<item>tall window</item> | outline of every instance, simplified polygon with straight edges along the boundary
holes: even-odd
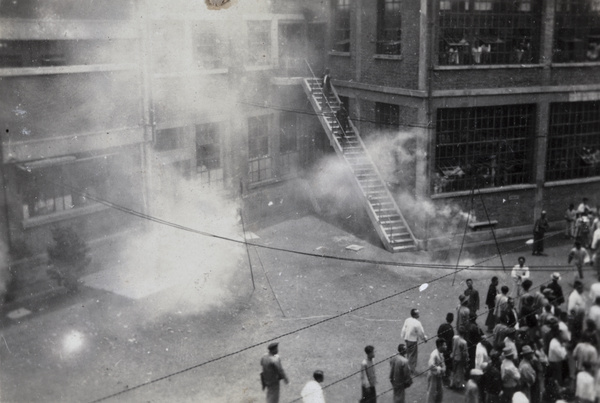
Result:
[[[196,126],[196,171],[202,184],[213,186],[223,186],[223,170],[221,162],[221,146],[218,125],[213,123]]]
[[[350,52],[350,32],[351,22],[350,18],[351,10],[351,0],[334,0],[334,39],[333,50],[341,52]]]
[[[517,0],[513,1],[499,0],[439,0],[438,39],[438,64],[443,65],[511,64],[522,64],[537,63],[540,45],[541,0]]]
[[[264,65],[271,65],[271,35],[270,31],[271,21],[248,21],[248,51],[247,56],[248,64],[253,66]]]
[[[551,107],[547,154],[546,175],[546,181],[582,178],[600,176],[600,101],[589,102],[552,103]]]
[[[296,114],[287,112],[280,115],[280,155],[281,163],[280,167],[282,176],[292,173],[295,169],[298,163],[297,128]]]
[[[222,58],[219,51],[223,47],[219,45],[219,41],[215,24],[209,23],[202,21],[201,24],[194,27],[194,34],[193,38],[194,44],[194,61],[199,68],[206,69],[215,69],[222,66]]]
[[[62,211],[84,207],[96,203],[83,194],[103,197],[108,189],[108,159],[103,157],[89,158],[78,160],[74,158],[63,157],[64,162],[46,166],[45,161],[19,164],[18,180],[22,201],[22,213],[24,219],[54,214]]]
[[[272,159],[270,153],[269,128],[268,120],[271,118],[268,116],[262,116],[260,117],[253,117],[249,118],[248,126],[249,167],[249,179],[250,183],[259,182],[272,178]]]
[[[379,130],[394,130],[398,129],[400,123],[399,116],[399,105],[392,104],[382,103],[377,102],[375,106],[376,118],[376,125]]]
[[[377,44],[376,49],[377,54],[396,55],[401,55],[401,0],[378,0]]]
[[[535,105],[510,105],[509,106],[438,109],[437,115],[436,152],[435,163],[436,173],[433,182],[434,193],[470,190],[474,188],[496,187],[530,183],[532,168],[531,155],[535,130]]]
[[[596,0],[556,0],[556,6],[554,48],[553,61],[566,63],[571,62],[600,61],[600,3]]]

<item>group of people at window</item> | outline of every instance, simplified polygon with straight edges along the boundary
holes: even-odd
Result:
[[[502,40],[490,41],[486,41],[476,38],[470,41],[464,38],[458,41],[445,40],[440,53],[440,64],[443,65],[511,64],[522,64],[533,63],[533,57],[531,43],[528,39],[524,38],[515,41],[512,47]]]

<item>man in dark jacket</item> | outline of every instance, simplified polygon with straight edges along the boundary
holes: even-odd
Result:
[[[289,381],[283,369],[280,358],[278,354],[278,343],[271,343],[268,347],[269,352],[261,358],[260,362],[262,369],[261,378],[263,389],[267,388],[267,394],[266,399],[267,403],[279,403],[280,387],[280,380],[283,379],[287,385]]]
[[[445,385],[449,384],[450,377],[452,369],[452,340],[454,336],[454,332],[452,324],[454,317],[454,313],[447,313],[446,319],[446,323],[441,324],[437,332],[437,336],[442,339],[446,341],[446,348],[443,353],[446,367],[445,373],[443,376],[443,381]]]
[[[544,249],[544,237],[546,232],[549,228],[549,223],[546,217],[546,211],[542,211],[540,218],[537,219],[534,225],[533,236],[533,250],[532,255],[547,256],[543,253]]]
[[[495,275],[491,280],[491,283],[488,290],[485,303],[488,309],[488,316],[486,320],[485,324],[489,333],[492,333],[496,323],[495,322],[494,310],[495,308],[495,300],[498,293],[498,288],[497,290],[498,283],[498,279]]]

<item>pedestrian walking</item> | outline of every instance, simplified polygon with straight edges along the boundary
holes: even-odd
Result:
[[[411,309],[411,317],[405,320],[400,337],[405,341],[407,349],[407,353],[410,369],[412,374],[416,373],[418,357],[418,344],[419,340],[426,342],[427,340],[422,324],[419,320],[420,314],[418,309]]]
[[[278,403],[280,395],[280,380],[284,380],[287,385],[289,381],[285,372],[282,367],[281,360],[278,353],[278,343],[276,342],[269,344],[267,353],[261,358],[260,362],[262,369],[261,377],[262,389],[267,389],[266,400],[267,403]]]
[[[463,390],[465,387],[465,372],[469,361],[467,341],[465,340],[466,328],[461,326],[458,330],[458,334],[454,336],[453,340],[452,353],[453,364],[452,376],[450,384],[450,388],[459,390]]]
[[[375,356],[374,346],[370,345],[367,345],[364,350],[367,357],[361,362],[361,379],[362,397],[360,401],[362,403],[376,403],[377,399],[376,386],[377,380],[373,360]]]
[[[597,400],[597,387],[593,376],[594,372],[593,364],[586,362],[583,367],[583,370],[578,373],[576,379],[576,388],[575,395],[578,403],[595,403]]]
[[[501,319],[508,306],[509,292],[509,287],[505,286],[501,286],[501,293],[496,296],[495,309],[494,313],[496,318],[496,323],[500,322]]]
[[[578,241],[575,241],[574,246],[570,251],[568,255],[568,264],[573,263],[575,273],[575,279],[584,279],[583,268],[584,264],[590,261],[589,255],[586,249],[582,247],[582,243]]]
[[[549,302],[556,307],[560,307],[565,301],[562,288],[559,283],[561,276],[559,272],[554,272],[551,276],[551,283],[547,285],[546,289],[552,290],[552,294],[550,295]]]
[[[564,215],[565,221],[565,239],[574,239],[575,235],[575,223],[577,216],[577,211],[574,207],[574,204],[570,204]]]
[[[567,306],[567,311],[571,316],[571,328],[572,336],[576,341],[580,338],[583,331],[583,325],[586,308],[586,304],[582,294],[584,289],[583,284],[579,279],[574,282],[574,289],[569,296]]]
[[[446,343],[446,347],[443,353],[445,361],[445,372],[443,375],[443,380],[445,385],[448,385],[449,383],[452,367],[452,358],[451,354],[452,348],[452,340],[454,336],[454,329],[452,325],[454,318],[454,314],[450,312],[451,313],[447,313],[446,322],[440,325],[437,332],[437,337],[443,339]]]
[[[467,307],[469,308],[470,314],[476,314],[480,307],[480,298],[478,290],[474,289],[473,284],[473,279],[467,279],[466,282],[467,288],[464,293],[468,300]]]
[[[457,313],[456,328],[463,326],[467,326],[469,322],[469,319],[471,311],[468,307],[469,302],[467,297],[461,294],[459,297],[459,301],[460,305],[457,309]]]
[[[301,391],[301,395],[303,403],[325,403],[325,399],[321,385],[324,379],[324,373],[320,370],[316,370],[313,374],[313,380],[308,381],[305,385]]]
[[[546,231],[549,229],[549,223],[546,217],[546,211],[542,211],[540,217],[535,222],[533,232],[533,248],[532,255],[545,256],[544,251],[544,239]]]
[[[513,267],[511,272],[511,276],[514,282],[514,286],[515,292],[517,297],[520,297],[522,292],[521,288],[522,282],[530,277],[530,273],[529,269],[525,264],[526,259],[522,255],[518,259],[518,264]]]
[[[428,375],[427,403],[441,403],[443,398],[443,378],[446,372],[445,360],[444,356],[447,349],[447,345],[445,340],[439,337],[436,341],[436,348],[430,355],[428,363],[429,370]]]
[[[583,247],[587,248],[590,246],[592,239],[592,223],[587,213],[583,212],[580,216],[576,221],[576,237],[575,239],[581,243]]]
[[[494,276],[491,280],[486,297],[485,303],[488,309],[488,313],[485,324],[489,333],[492,333],[496,323],[494,312],[495,308],[496,300],[498,293],[497,285],[498,287],[498,277]]]
[[[409,366],[408,361],[406,357],[407,349],[404,344],[400,344],[397,349],[399,353],[390,359],[390,379],[393,389],[393,403],[405,403],[405,390],[412,385],[412,377]]]
[[[519,324],[518,315],[514,305],[514,300],[511,296],[507,300],[506,308],[503,310],[502,315],[500,321],[510,328],[519,329]]]
[[[484,374],[481,380],[481,385],[485,395],[485,403],[501,403],[502,384],[500,351],[494,349],[490,351],[490,364],[484,366],[483,370]]]

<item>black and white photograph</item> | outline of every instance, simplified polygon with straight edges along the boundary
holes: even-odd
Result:
[[[5,403],[192,403],[600,403],[600,0],[0,0],[0,402]]]

